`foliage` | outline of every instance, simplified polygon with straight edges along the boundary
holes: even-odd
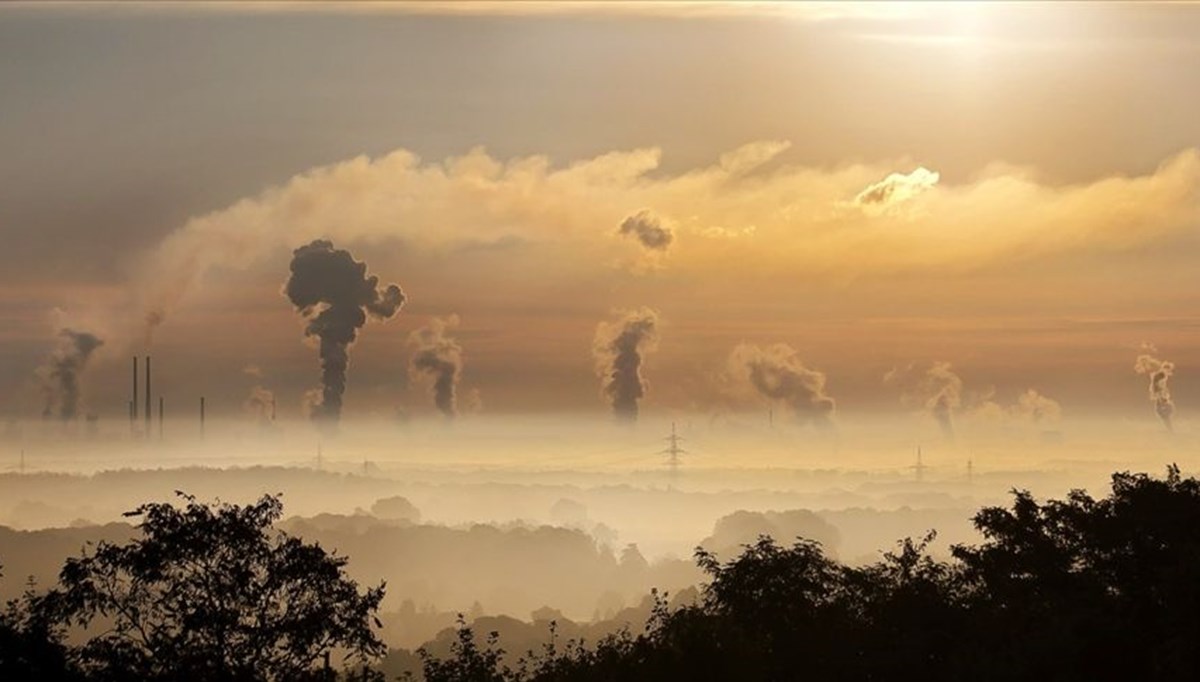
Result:
[[[66,561],[56,587],[30,603],[32,617],[55,628],[59,638],[66,627],[82,628],[88,637],[81,645],[68,648],[72,665],[90,680],[279,680],[333,679],[336,673],[326,665],[331,651],[343,651],[345,660],[364,667],[386,650],[370,626],[383,595],[383,585],[360,594],[357,585],[343,574],[347,559],[270,529],[281,516],[282,504],[278,496],[266,496],[250,506],[207,505],[179,492],[186,504],[181,508],[166,503],[144,504],[127,515],[140,517],[141,537],[126,544],[99,543],[92,553]]]
[[[802,540],[786,548],[763,536],[727,564],[700,548],[695,558],[709,578],[700,604],[668,611],[662,599],[645,633],[632,637],[626,631],[590,647],[578,642],[526,656],[514,670],[502,667],[499,655],[490,659],[489,677],[455,677],[453,662],[426,660],[426,673],[434,669],[437,682],[475,680],[525,682],[573,682],[626,679],[681,680],[1062,680],[1111,679],[1200,680],[1200,509],[1200,483],[1171,466],[1165,479],[1122,473],[1113,475],[1111,495],[1097,501],[1080,490],[1040,505],[1028,492],[1015,491],[1012,508],[983,508],[973,520],[986,540],[979,546],[954,546],[952,562],[937,561],[928,554],[933,532],[919,541],[905,540],[871,566],[847,567],[826,557],[818,543]],[[459,641],[473,637],[463,623]],[[493,636],[488,650],[499,650]]]

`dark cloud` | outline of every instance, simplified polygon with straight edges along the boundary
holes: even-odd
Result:
[[[455,315],[448,318],[433,318],[427,325],[412,332],[409,337],[409,343],[413,346],[414,350],[410,363],[410,371],[416,374],[424,374],[433,377],[432,390],[436,407],[444,416],[451,417],[457,415],[457,386],[463,364],[462,348],[456,340],[445,335],[448,329],[457,326],[458,319]]]
[[[81,399],[80,376],[92,355],[104,342],[92,333],[78,332],[66,327],[58,333],[59,343],[43,369],[44,381],[47,398],[43,416],[48,417],[56,415],[64,421],[70,421],[77,417]]]
[[[741,344],[734,349],[730,357],[731,370],[740,378],[744,379],[761,396],[771,401],[779,402],[789,407],[797,418],[804,422],[822,426],[828,425],[835,408],[835,401],[825,393],[826,377],[824,373],[806,367],[793,349],[785,344],[776,344],[765,348],[749,344]]]
[[[657,330],[659,320],[658,313],[646,307],[624,313],[619,319],[611,323],[605,322],[598,326],[594,342],[593,352],[597,363],[597,371],[602,380],[602,393],[610,402],[614,414],[619,420],[636,421],[638,414],[638,402],[645,394],[647,384],[640,371],[644,354],[654,349],[658,337]]]
[[[1148,391],[1150,400],[1153,404],[1156,413],[1168,430],[1173,430],[1172,419],[1175,408],[1169,389],[1169,380],[1173,374],[1175,367],[1173,362],[1159,359],[1149,354],[1143,354],[1138,356],[1134,366],[1135,371],[1140,374],[1148,375],[1150,380]]]
[[[383,320],[394,317],[406,300],[398,285],[392,284],[380,291],[377,276],[367,276],[365,263],[356,261],[348,251],[335,248],[329,240],[317,240],[294,250],[290,267],[291,274],[284,291],[297,310],[309,320],[305,334],[318,337],[322,374],[320,398],[312,402],[311,417],[329,426],[336,426],[340,418],[348,364],[348,350],[368,316]]]
[[[673,232],[658,215],[648,209],[644,209],[625,218],[621,223],[618,229],[620,235],[635,237],[645,248],[657,251],[666,251],[674,239]]]

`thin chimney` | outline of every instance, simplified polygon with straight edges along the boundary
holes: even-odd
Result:
[[[200,420],[200,435],[202,439],[204,437],[205,423],[205,397],[201,395],[200,400],[200,410],[199,414]]]
[[[145,360],[145,415],[144,413],[146,437],[149,438],[151,429],[152,411],[151,380],[151,357],[146,355]]]
[[[131,414],[131,421],[135,423],[138,415],[138,357],[133,355],[132,380],[133,396]]]

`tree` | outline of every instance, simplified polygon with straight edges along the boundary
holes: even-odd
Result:
[[[165,503],[144,504],[126,515],[140,518],[141,538],[122,545],[101,542],[92,554],[68,560],[60,573],[59,585],[38,601],[37,609],[50,623],[83,627],[89,639],[71,652],[75,665],[91,680],[282,680],[335,679],[328,657],[337,650],[345,662],[365,667],[387,650],[370,626],[384,594],[383,585],[362,592],[343,572],[348,560],[271,528],[283,512],[279,496],[266,496],[247,506],[202,504],[190,495],[176,492],[187,504],[181,508]]]
[[[38,600],[31,585],[20,598],[11,600],[0,611],[0,680],[17,680],[50,679],[67,681],[81,679],[70,670],[61,631],[41,618],[36,607]]]

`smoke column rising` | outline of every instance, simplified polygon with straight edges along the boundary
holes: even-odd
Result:
[[[425,374],[433,377],[433,394],[436,407],[444,416],[453,417],[457,414],[457,386],[463,364],[462,349],[457,340],[446,336],[446,330],[458,325],[458,317],[453,315],[447,318],[433,318],[427,325],[412,332],[408,339],[414,350],[410,363],[410,371],[414,374]]]
[[[253,416],[260,425],[269,425],[272,420],[272,411],[275,401],[275,397],[272,391],[260,385],[256,385],[251,388],[248,396],[243,406],[246,411]]]
[[[776,344],[764,348],[750,344],[739,344],[731,353],[730,364],[736,374],[746,379],[758,394],[770,400],[780,402],[788,406],[801,421],[819,426],[829,426],[835,409],[835,401],[825,393],[826,377],[824,373],[806,367],[795,351],[786,344]]]
[[[69,421],[77,417],[80,400],[80,377],[94,351],[103,345],[103,341],[93,334],[65,328],[59,331],[59,344],[51,356],[45,368],[47,400],[43,413],[45,417],[53,416],[57,407],[57,414],[63,421]]]
[[[960,377],[952,371],[950,362],[935,361],[928,368],[921,370],[914,364],[891,370],[884,377],[884,383],[900,387],[902,404],[909,407],[917,407],[929,414],[936,420],[946,438],[953,439],[955,434],[953,413],[961,404],[963,383]]]
[[[1173,430],[1172,419],[1175,408],[1170,392],[1168,384],[1175,367],[1173,362],[1162,360],[1148,354],[1143,354],[1138,356],[1134,366],[1135,371],[1140,374],[1148,375],[1150,379],[1148,390],[1149,398],[1153,404],[1156,413],[1168,431]]]
[[[637,420],[639,409],[638,402],[645,394],[647,383],[640,373],[644,355],[655,349],[658,338],[657,329],[659,321],[658,313],[648,308],[641,308],[623,313],[619,319],[613,322],[603,322],[598,325],[593,348],[597,372],[602,380],[602,394],[609,400],[614,414],[618,419],[631,422]]]
[[[406,300],[398,285],[391,284],[381,291],[376,276],[366,276],[366,263],[356,261],[348,251],[334,248],[332,241],[315,240],[294,250],[290,267],[291,275],[285,286],[286,295],[299,312],[309,320],[305,334],[318,337],[322,374],[320,400],[313,403],[312,419],[335,428],[340,419],[348,365],[348,350],[369,315],[382,321],[395,316]]]

